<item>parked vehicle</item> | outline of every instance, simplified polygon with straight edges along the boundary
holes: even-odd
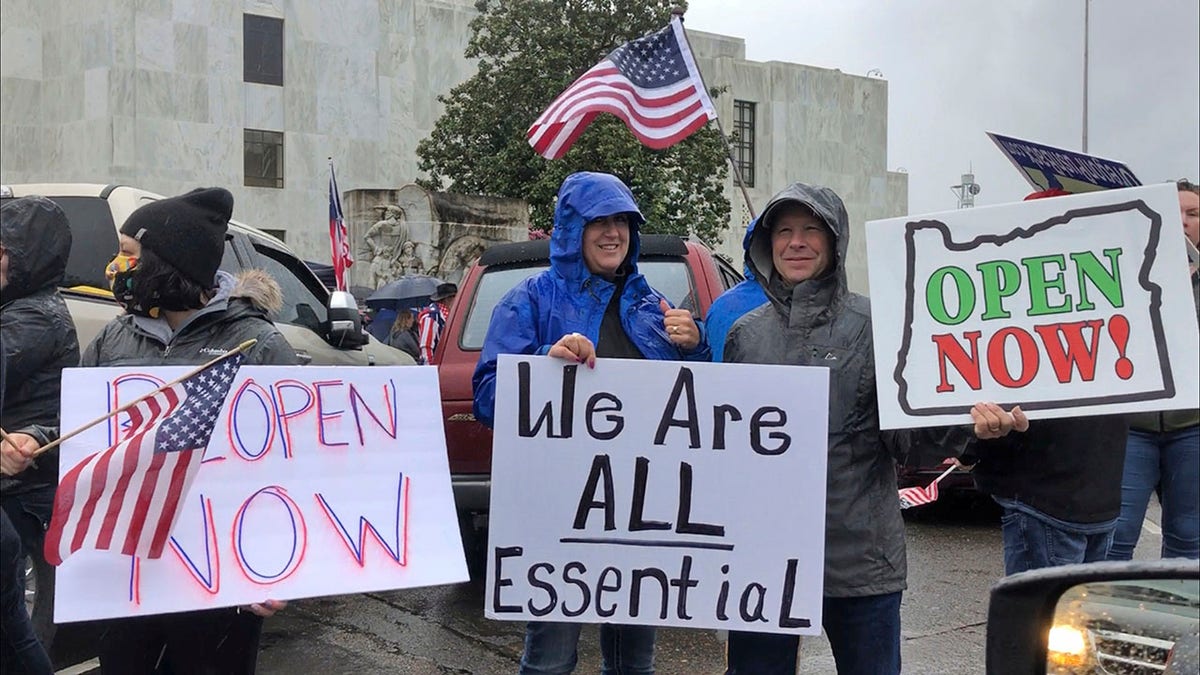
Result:
[[[453,486],[463,538],[473,576],[482,570],[486,545],[486,527],[489,504],[492,443],[492,432],[476,420],[472,411],[473,396],[471,379],[479,357],[494,306],[518,282],[549,267],[549,243],[548,239],[497,245],[487,249],[465,274],[432,360],[439,370],[446,440]],[[668,235],[642,235],[638,267],[650,284],[677,307],[688,309],[702,319],[715,297],[742,280],[741,273],[700,243]]]
[[[274,322],[304,363],[345,366],[410,365],[416,363],[407,354],[379,343],[364,332],[356,304],[349,293],[330,293],[307,266],[278,239],[245,224],[231,220],[225,243],[225,253],[220,269],[233,274],[254,268],[266,270],[280,285],[284,304]],[[135,209],[162,196],[128,186],[89,184],[28,184],[0,186],[0,200],[39,195],[49,198],[64,210],[70,223],[73,241],[62,291],[75,325],[81,350],[88,345],[105,325],[122,312],[109,291],[104,269],[118,249],[118,229]],[[41,557],[39,550],[26,564],[26,600],[38,634],[49,649],[56,628],[52,619],[53,569]]]
[[[1169,559],[1157,561],[1101,562],[1041,569],[1005,577],[992,589],[987,622],[987,671],[988,675],[1092,674],[1135,675],[1196,673],[1200,667],[1200,561]]]

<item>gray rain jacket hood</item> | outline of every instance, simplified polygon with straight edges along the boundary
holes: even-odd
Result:
[[[746,262],[765,289],[770,302],[751,311],[735,323],[725,344],[724,361],[825,367],[830,370],[825,548],[824,596],[857,597],[897,592],[906,588],[906,560],[904,526],[901,516],[893,456],[908,451],[924,432],[881,432],[879,428],[869,301],[865,297],[849,292],[844,266],[849,236],[849,219],[842,201],[831,189],[795,183],[775,196],[766,206],[747,249]],[[786,288],[774,270],[771,245],[772,218],[780,206],[795,201],[808,207],[830,227],[836,242],[833,269],[822,276]],[[932,442],[944,442],[944,430],[929,432]],[[811,542],[791,542],[797,548],[810,546]],[[789,514],[771,514],[785,519]]]

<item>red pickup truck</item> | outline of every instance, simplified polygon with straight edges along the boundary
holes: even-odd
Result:
[[[485,251],[465,275],[432,359],[439,371],[445,431],[453,488],[464,542],[473,576],[482,569],[490,494],[492,432],[475,420],[472,410],[473,395],[471,378],[477,363],[494,306],[518,282],[549,267],[549,240],[535,240],[493,246]],[[715,297],[742,280],[741,273],[702,244],[671,235],[642,235],[638,266],[651,285],[677,307],[688,309],[702,319]]]

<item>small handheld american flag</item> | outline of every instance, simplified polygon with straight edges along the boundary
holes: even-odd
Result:
[[[66,472],[58,487],[51,522],[45,537],[44,552],[46,560],[56,566],[79,549],[112,550],[153,559],[162,556],[180,506],[198,470],[221,409],[244,356],[238,352],[210,363],[191,375],[140,400],[127,409],[131,424],[126,436],[105,450],[94,453]]]
[[[643,144],[654,149],[666,148],[682,140],[717,116],[687,42],[681,20],[676,16],[666,28],[620,46],[582,75],[556,98],[527,131],[527,139],[536,152],[549,159],[562,158],[599,112],[615,114]]]
[[[915,487],[903,488],[898,491],[901,510],[931,503],[938,499],[938,483],[958,467],[952,465],[925,487]]]

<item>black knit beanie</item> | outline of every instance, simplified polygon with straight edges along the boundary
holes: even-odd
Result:
[[[234,203],[233,195],[225,188],[199,188],[183,195],[157,200],[135,210],[121,227],[120,232],[137,240],[189,279],[204,288],[212,288],[224,251],[224,240]]]

